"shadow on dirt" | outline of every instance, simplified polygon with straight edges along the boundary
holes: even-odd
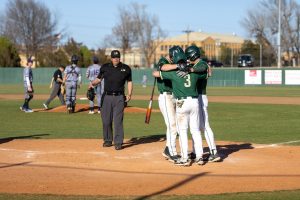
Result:
[[[126,148],[136,145],[149,143],[158,142],[162,142],[166,140],[165,135],[166,134],[161,134],[163,135],[154,135],[138,137],[131,138],[131,139],[127,141],[123,144],[123,148]]]
[[[12,141],[16,139],[38,139],[42,138],[39,136],[47,136],[51,134],[37,134],[35,135],[19,136],[14,137],[0,138],[0,144],[6,143]]]
[[[217,145],[218,153],[221,156],[222,160],[222,161],[227,158],[230,154],[237,152],[241,150],[250,149],[254,149],[254,148],[251,143],[244,143],[240,144],[235,144],[221,145]],[[204,152],[209,152],[209,148],[207,147],[205,147],[204,150]],[[205,153],[205,155],[209,156],[209,153]]]

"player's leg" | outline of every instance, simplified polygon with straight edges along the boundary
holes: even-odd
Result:
[[[66,85],[66,101],[67,111],[70,112],[71,112],[72,108],[71,102],[72,104],[71,99],[72,92],[71,90],[72,86],[71,82],[67,82]]]
[[[198,100],[196,99],[190,99],[189,102],[190,109],[189,116],[189,121],[190,131],[192,135],[193,141],[193,148],[196,155],[196,159],[195,161],[196,163],[201,165],[204,164],[203,159],[203,149],[201,133],[199,127],[199,107]]]
[[[71,95],[72,95],[71,99],[72,105],[72,112],[74,113],[75,112],[76,102],[77,87],[77,83],[75,82],[73,82]]]
[[[176,121],[177,129],[179,133],[179,140],[181,155],[181,159],[175,162],[176,165],[185,165],[185,166],[190,164],[190,162],[188,158],[188,135],[187,137],[188,125],[187,110],[188,106],[184,100],[176,100]]]
[[[164,94],[160,94],[158,98],[159,107],[164,119],[167,130],[166,131],[166,147],[164,151],[163,150],[163,154],[166,158],[170,158],[170,156],[172,156],[177,155],[176,146],[176,136],[177,132],[176,128],[175,111],[172,95]]]
[[[208,110],[208,100],[206,95],[202,95],[203,108],[204,122],[204,133],[206,140],[206,141],[208,145],[210,150],[210,154],[209,161],[214,162],[221,160],[221,157],[218,155],[216,146],[214,136],[214,134],[211,128],[209,123]]]

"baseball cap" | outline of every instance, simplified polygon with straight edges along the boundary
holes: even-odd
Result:
[[[27,59],[27,63],[33,63],[33,61],[32,57],[30,57]]]
[[[117,50],[113,50],[111,53],[111,58],[120,58],[120,52]]]

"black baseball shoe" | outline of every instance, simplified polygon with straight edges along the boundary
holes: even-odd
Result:
[[[115,144],[115,150],[121,150],[122,148],[122,144]]]
[[[103,147],[111,147],[112,146],[112,142],[106,141],[103,143]]]
[[[188,154],[188,158],[191,160],[195,160],[196,158],[196,154],[193,152],[192,152]]]
[[[217,162],[221,161],[222,157],[221,159],[221,156],[217,153],[213,154],[210,154],[208,158],[208,162]]]
[[[169,151],[169,148],[166,146],[163,152],[162,151],[162,155],[166,158],[164,159],[170,159],[171,155]]]

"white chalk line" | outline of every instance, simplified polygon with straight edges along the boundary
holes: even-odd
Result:
[[[45,151],[47,152],[40,151],[26,150],[12,149],[4,148],[0,148],[0,151],[12,151],[24,153],[33,154],[85,154],[102,155],[107,153],[103,152],[92,152],[94,151],[89,152],[85,152],[69,151]]]
[[[297,141],[291,141],[279,143],[269,144],[270,145],[255,146],[254,147],[258,149],[265,148],[271,148],[281,146],[279,145],[291,144],[300,142],[300,140],[295,140]]]

